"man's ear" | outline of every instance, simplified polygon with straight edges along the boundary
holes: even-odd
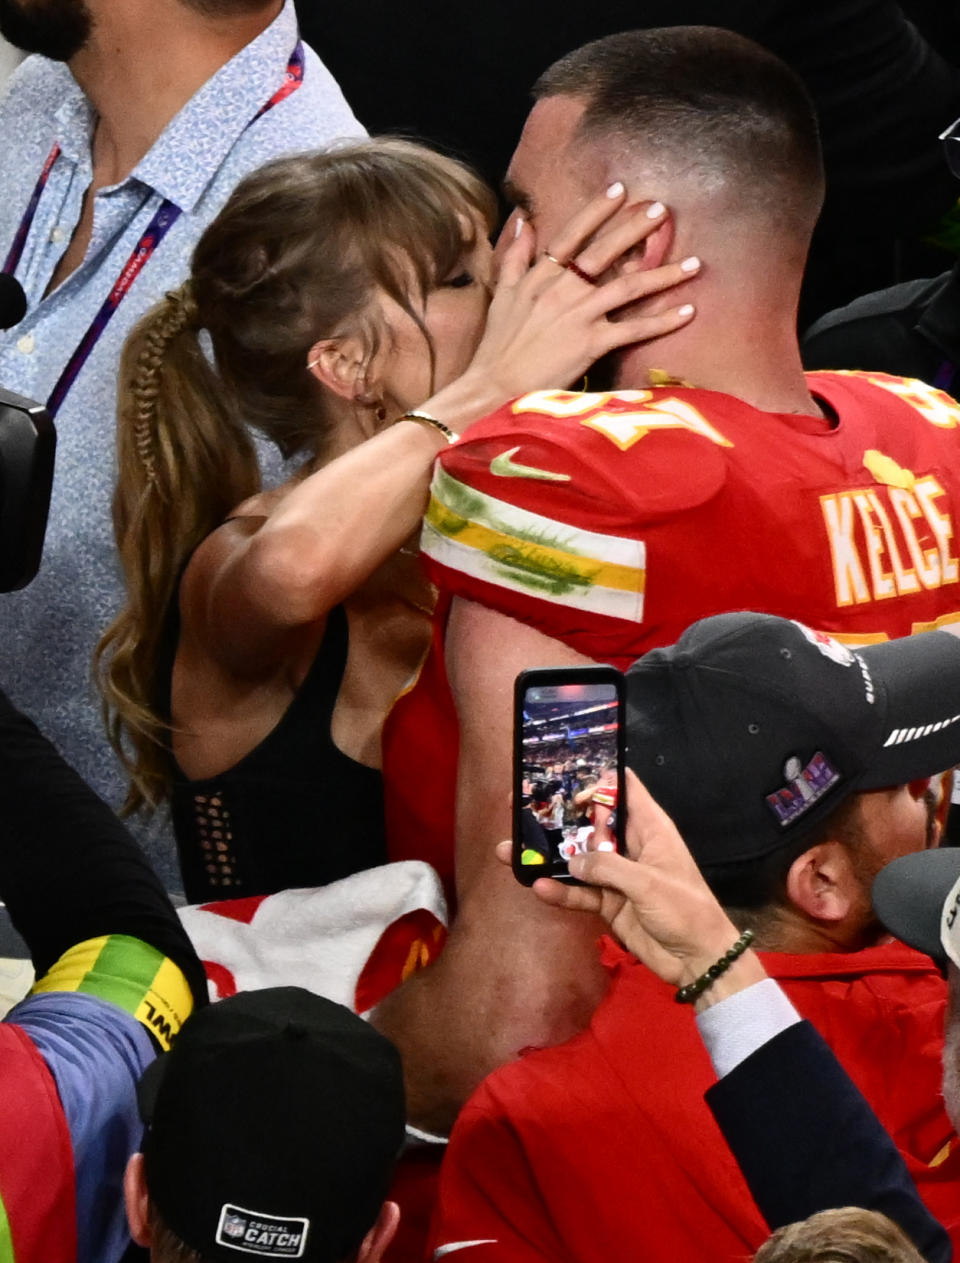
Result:
[[[363,339],[359,334],[349,334],[338,337],[321,340],[312,346],[308,355],[307,368],[319,382],[335,394],[350,401],[365,393],[368,358],[367,349]]]
[[[149,1247],[153,1241],[149,1218],[149,1197],[144,1174],[144,1159],[142,1153],[135,1153],[130,1157],[125,1170],[123,1186],[127,1218],[130,1234],[135,1243],[143,1247]]]
[[[854,871],[848,848],[839,842],[828,841],[817,845],[802,853],[792,864],[787,874],[786,891],[791,903],[813,920],[830,923],[842,922],[858,907],[862,897],[861,885]]]
[[[400,1209],[397,1203],[387,1200],[382,1206],[376,1222],[366,1235],[356,1255],[356,1263],[379,1263],[396,1233],[400,1219]]]
[[[614,264],[611,270],[623,274],[633,273],[656,268],[668,261],[675,240],[675,227],[672,215],[668,212],[660,223],[648,237],[622,256],[620,260]],[[644,203],[627,206],[623,213],[643,216],[651,203]]]

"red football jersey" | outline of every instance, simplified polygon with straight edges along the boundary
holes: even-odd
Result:
[[[708,615],[746,608],[797,619],[849,642],[868,643],[960,621],[960,545],[954,529],[960,506],[960,406],[925,383],[878,374],[816,373],[807,380],[829,419],[762,412],[727,394],[675,386],[605,394],[541,392],[519,399],[477,424],[439,460],[421,544],[434,580],[442,588],[518,618],[590,657],[625,667],[651,648],[673,642],[691,622]]]
[[[607,941],[608,961],[615,969],[612,987],[584,1033],[562,1045],[529,1053],[489,1075],[460,1113],[444,1159],[432,1240],[438,1254],[466,1249],[463,1263],[570,1263],[609,1263],[628,1259],[656,1263],[745,1263],[769,1233],[703,1096],[716,1077],[688,1006],[675,1004],[673,988]],[[960,1154],[939,1093],[945,984],[930,959],[898,943],[847,953],[797,955],[762,952],[763,963],[802,1014],[819,1030],[896,1143],[925,1204],[957,1243],[960,1238]]]

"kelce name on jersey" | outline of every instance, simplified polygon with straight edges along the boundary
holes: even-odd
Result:
[[[958,582],[960,565],[951,548],[955,533],[949,510],[936,504],[946,493],[935,477],[928,475],[917,478],[903,471],[910,486],[876,485],[821,495],[820,502],[831,550],[837,604],[841,607],[935,589]]]

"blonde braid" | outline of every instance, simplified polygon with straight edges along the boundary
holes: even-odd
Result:
[[[204,326],[189,286],[166,295],[131,331],[122,353],[118,383],[117,482],[113,502],[114,535],[126,582],[126,602],[98,643],[94,662],[103,696],[110,740],[132,778],[125,811],[160,801],[167,793],[173,773],[169,733],[169,664],[165,635],[183,571],[198,544],[220,525],[232,508],[261,487],[256,453],[241,420],[230,409],[223,383],[205,356],[196,333]]]
[[[167,348],[170,342],[185,330],[199,328],[198,309],[189,280],[178,289],[168,292],[155,320],[147,330],[136,362],[130,389],[136,411],[134,426],[134,443],[150,485],[155,487],[157,482],[155,442],[157,400],[159,395]]]

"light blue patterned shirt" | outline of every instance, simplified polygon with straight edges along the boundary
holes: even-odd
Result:
[[[240,179],[270,159],[364,134],[333,79],[316,55],[307,48],[303,85],[250,126],[250,121],[281,85],[298,36],[292,0],[288,0],[276,20],[204,85],[172,121],[126,181],[96,193],[92,238],[83,263],[46,299],[43,294],[73,234],[92,175],[90,145],[94,120],[92,108],[65,65],[32,56],[18,68],[0,105],[0,267],[7,254],[44,163],[56,141],[62,148],[42,195],[16,275],[26,291],[29,307],[25,321],[0,337],[0,386],[44,402],[164,197],[172,200],[183,212],[137,278],[80,373],[57,416],[58,444],[55,483],[42,568],[34,583],[21,592],[0,596],[0,686],[28,713],[96,790],[115,806],[126,789],[121,769],[106,741],[90,671],[92,649],[122,600],[122,583],[112,539],[110,506],[115,474],[114,438],[116,373],[123,340],[142,313],[187,276],[193,246]]]

